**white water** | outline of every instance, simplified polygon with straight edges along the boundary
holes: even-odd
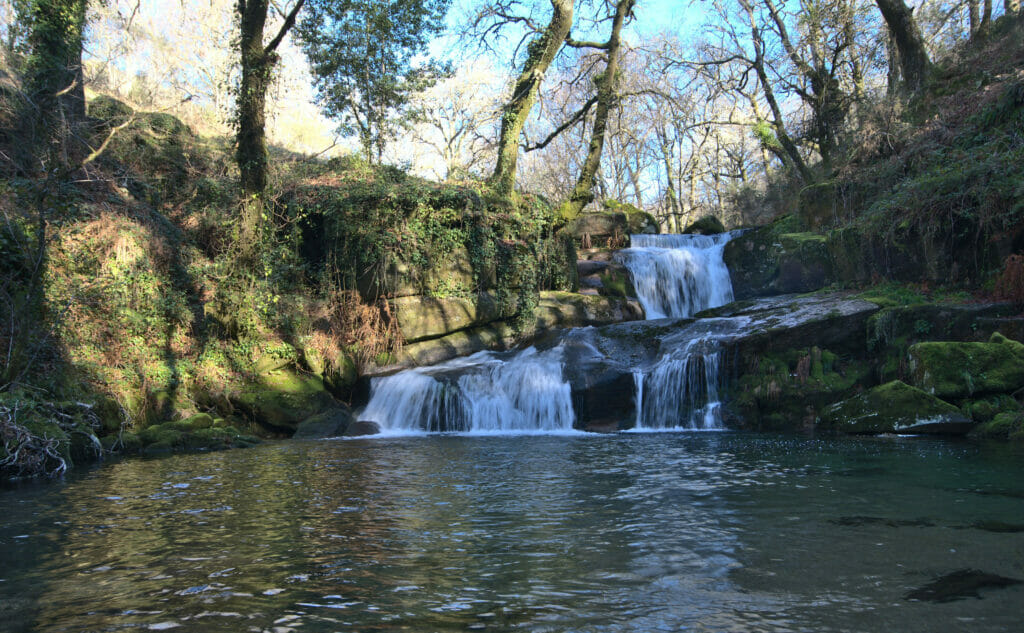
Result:
[[[672,429],[703,430],[718,430],[722,428],[719,396],[720,380],[720,352],[716,341],[711,337],[691,341],[684,348],[662,358],[649,371],[635,370],[633,374],[636,387],[635,397],[637,414],[635,431]]]
[[[541,352],[531,347],[515,354],[483,352],[430,367],[407,370],[371,381],[371,399],[358,419],[378,422],[384,435],[432,432],[489,433],[572,433],[575,416],[570,382],[563,377],[564,349],[562,344]],[[615,254],[629,269],[648,319],[691,316],[701,310],[726,304],[733,299],[730,276],[721,256],[730,234],[710,236],[690,235],[632,235],[632,247]],[[690,430],[721,429],[720,376],[720,354],[718,341],[713,336],[694,339],[669,352],[651,366],[633,369],[637,417],[635,430],[685,429]]]
[[[724,305],[734,299],[728,270],[723,260],[723,251],[732,234],[724,233],[717,235],[631,235],[631,248],[619,251],[615,256],[630,272],[638,297],[648,319],[672,317],[685,318],[703,310]]]
[[[509,357],[488,352],[483,352],[430,367],[403,371],[390,376],[372,379],[371,398],[359,419],[377,421],[384,434],[403,434],[425,432],[503,433],[540,433],[571,432],[575,419],[569,383],[562,378],[562,347],[557,347],[541,352],[531,347]]]

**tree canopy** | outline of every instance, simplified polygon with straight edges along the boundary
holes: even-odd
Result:
[[[298,32],[314,76],[319,102],[327,115],[340,122],[340,131],[347,136],[356,135],[367,160],[380,163],[386,144],[396,136],[412,95],[432,85],[446,70],[445,66],[425,58],[429,41],[443,30],[450,0],[312,0],[299,24]]]

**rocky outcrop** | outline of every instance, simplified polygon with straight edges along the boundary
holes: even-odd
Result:
[[[439,297],[415,296],[400,297],[390,301],[392,313],[395,317],[405,341],[411,343],[444,336],[453,332],[487,324],[502,319],[514,316],[518,310],[517,304],[511,301],[503,302],[493,293],[481,292],[465,296]]]
[[[821,416],[821,423],[823,427],[850,434],[872,434],[887,433],[964,435],[974,426],[974,422],[962,413],[960,409],[928,393],[899,381],[894,381],[877,387],[828,407]]]
[[[1001,336],[993,342],[985,343],[963,342],[923,342],[912,345],[908,350],[909,371],[913,384],[927,392],[944,399],[959,399],[994,393],[1011,393],[1024,386],[1024,345]]]
[[[786,216],[768,225],[745,232],[731,240],[725,247],[723,258],[729,268],[735,299],[740,300],[757,297],[791,293],[804,293],[820,289],[834,281],[833,263],[824,235],[800,231],[801,225],[794,219]]]

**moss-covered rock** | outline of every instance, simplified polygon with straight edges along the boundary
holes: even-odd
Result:
[[[713,235],[726,232],[726,228],[720,219],[713,215],[708,215],[700,218],[688,225],[682,232],[685,234]]]
[[[315,439],[342,436],[353,421],[352,413],[347,407],[339,406],[339,407],[317,414],[301,422],[296,429],[293,439]]]
[[[535,311],[536,327],[538,331],[559,328],[606,325],[620,322],[638,320],[643,318],[642,310],[637,303],[613,297],[591,296],[572,293],[551,291],[542,293],[538,307]]]
[[[337,406],[336,402],[326,390],[322,379],[318,376],[303,373],[293,368],[284,368],[258,377],[258,381],[249,384],[230,396],[231,402],[236,406],[253,422],[272,434],[292,435],[300,422],[314,415]]]
[[[971,437],[982,439],[994,439],[1024,441],[1024,411],[1008,411],[999,413],[990,420],[980,424],[970,433]]]
[[[735,357],[735,366],[741,368],[729,386],[725,413],[732,426],[762,430],[785,431],[812,429],[820,413],[824,408],[857,392],[871,383],[870,363],[850,357],[841,357],[827,349],[812,347],[768,352],[738,352]]]
[[[921,342],[908,347],[908,369],[913,385],[943,399],[961,399],[989,393],[1010,393],[1024,386],[1024,362],[1015,352],[1015,347],[1000,343],[947,342]]]
[[[1003,394],[998,394],[975,400],[969,400],[961,405],[962,411],[976,422],[980,423],[990,421],[1000,413],[1011,412],[1017,412],[1022,410],[1020,403],[1010,396]]]
[[[492,293],[482,292],[460,297],[453,296],[447,297],[413,296],[391,299],[391,309],[397,321],[405,341],[410,343],[443,336],[453,332],[489,323],[497,320],[514,316],[518,311],[518,306],[513,302],[502,302]]]
[[[899,381],[892,381],[826,408],[822,413],[821,426],[846,433],[861,434],[895,433],[910,434],[946,434],[959,435],[966,434],[973,426],[973,422],[956,407],[916,388]]]
[[[735,297],[739,300],[755,297],[791,293],[802,293],[817,290],[834,281],[832,258],[826,246],[825,236],[800,230],[801,224],[790,216],[784,216],[771,224],[751,230],[733,238],[725,247],[723,257],[729,269]]]

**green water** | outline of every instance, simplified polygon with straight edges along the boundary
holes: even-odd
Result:
[[[1024,617],[1024,585],[985,588],[939,602],[906,599],[906,595],[956,570],[969,569],[1024,580],[1024,452],[1018,448],[904,438],[834,440],[721,433],[685,434],[663,433],[608,436],[438,437],[283,443],[236,451],[112,463],[59,483],[0,491],[0,631],[39,631],[657,631],[1020,631]]]

